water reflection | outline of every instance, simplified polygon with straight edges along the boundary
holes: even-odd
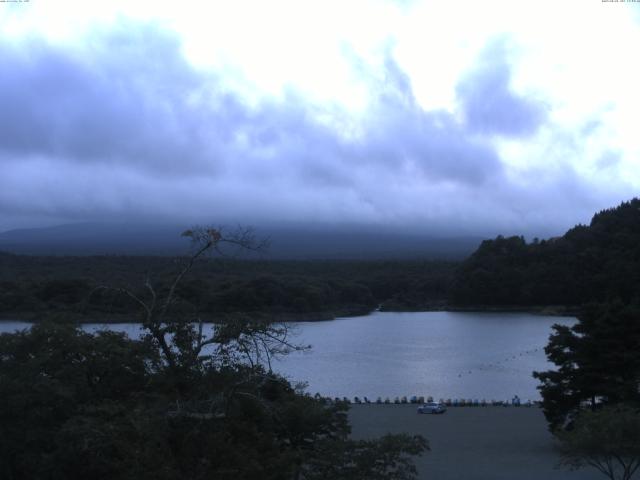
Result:
[[[516,394],[525,400],[540,398],[531,371],[550,369],[543,350],[554,323],[572,325],[576,319],[523,314],[486,313],[422,312],[400,313],[390,312],[377,312],[370,315],[325,322],[301,322],[292,324],[298,344],[312,344],[312,350],[304,353],[294,353],[274,363],[274,368],[294,381],[308,381],[311,394],[317,392],[327,396],[366,396],[370,398],[421,395],[439,398],[459,398],[508,400]],[[140,334],[140,324],[119,324],[113,325],[87,324],[84,328],[89,331],[109,328],[135,337]],[[29,327],[29,322],[0,322],[0,331],[13,331]]]
[[[572,325],[576,319],[522,314],[427,312],[407,313],[377,312],[371,315],[320,323],[299,323],[298,342],[311,344],[313,348],[310,353],[302,354],[294,353],[277,364],[278,369],[294,380],[308,380],[310,391],[332,396],[391,397],[406,395],[431,395],[437,398],[470,398],[508,400],[516,394],[525,399],[538,399],[537,382],[531,375],[531,371],[551,369],[543,350],[554,323]]]

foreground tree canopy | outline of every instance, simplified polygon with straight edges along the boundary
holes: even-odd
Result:
[[[625,403],[640,404],[640,308],[636,305],[625,305],[619,301],[607,304],[592,304],[584,307],[577,323],[573,326],[554,325],[554,331],[545,350],[550,361],[556,365],[557,369],[544,372],[535,372],[534,376],[542,382],[539,389],[543,398],[543,409],[552,430],[568,426],[584,408],[595,409],[601,405]]]
[[[640,308],[636,305],[627,305],[618,301],[607,304],[592,304],[585,307],[576,324],[571,327],[556,325],[545,350],[550,361],[557,366],[556,370],[533,373],[542,382],[539,388],[543,398],[543,409],[551,430],[561,442],[563,453],[562,463],[572,468],[587,466],[595,468],[611,480],[630,480],[640,465]]]
[[[247,230],[227,235],[211,228],[186,232],[194,241],[194,251],[180,262],[172,284],[158,291],[147,278],[144,295],[124,288],[115,289],[140,305],[144,335],[138,341],[114,332],[87,333],[70,324],[41,323],[24,332],[0,335],[0,477],[4,479],[322,479],[415,479],[416,471],[412,458],[428,449],[424,438],[397,435],[369,441],[350,440],[345,404],[326,404],[305,394],[270,370],[270,357],[300,348],[290,342],[287,328],[241,318],[208,332],[197,316],[181,316],[174,314],[178,287],[202,255],[226,245],[252,249],[256,244]]]
[[[623,405],[608,406],[596,412],[587,411],[581,413],[572,430],[557,433],[561,441],[562,453],[562,463],[573,469],[590,466],[596,469],[611,480],[630,480],[640,466],[640,412],[637,408],[633,408]]]

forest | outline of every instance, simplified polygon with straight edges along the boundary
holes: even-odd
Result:
[[[585,302],[619,299],[624,302],[632,301],[640,289],[640,199],[633,199],[618,206],[595,214],[589,225],[577,225],[560,237],[527,242],[523,236],[498,237],[493,240],[485,240],[471,256],[462,262],[429,260],[244,260],[225,257],[207,258],[195,265],[191,277],[179,286],[180,312],[195,314],[210,321],[222,321],[238,314],[258,315],[267,320],[322,320],[342,316],[366,314],[377,308],[391,311],[449,309],[505,309],[540,310],[556,306],[556,312],[576,313]],[[82,320],[123,321],[135,319],[136,306],[131,299],[100,287],[107,286],[142,290],[147,280],[159,289],[166,288],[177,258],[154,256],[31,256],[0,253],[0,316],[7,318],[39,319],[60,316]]]
[[[604,210],[594,215],[589,225],[577,225],[560,237],[528,242],[521,236],[504,237],[500,236],[493,240],[486,240],[457,270],[448,295],[449,302],[453,305],[522,306],[542,306],[557,305],[578,307],[587,302],[600,302],[617,299],[627,303],[637,298],[640,291],[640,199],[635,198],[614,208]]]
[[[235,314],[249,313],[279,320],[296,319],[315,320],[368,313],[378,307],[391,310],[412,310],[427,309],[444,306],[456,263],[444,261],[287,261],[241,260],[229,258],[207,258],[195,265],[191,276],[181,284],[179,290],[181,311],[194,313],[209,320],[222,320]],[[106,286],[143,290],[147,279],[159,289],[166,288],[178,259],[166,257],[111,256],[67,257],[13,255],[4,253],[0,256],[0,316],[31,319],[62,315],[72,318],[94,318],[103,321],[124,321],[136,314],[136,305],[129,298],[99,287]]]

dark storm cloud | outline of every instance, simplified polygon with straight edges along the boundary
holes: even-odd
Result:
[[[495,134],[507,136],[521,137],[533,134],[545,119],[545,110],[542,105],[534,101],[516,95],[511,88],[511,67],[508,60],[508,43],[506,39],[502,38],[493,41],[486,47],[477,64],[457,85],[457,94],[463,110],[468,128],[482,134]]]
[[[466,124],[445,111],[424,111],[415,99],[410,79],[388,54],[382,74],[354,63],[373,98],[366,112],[358,118],[336,106],[315,105],[293,90],[248,106],[241,96],[224,87],[234,80],[228,72],[197,71],[182,57],[179,41],[155,27],[127,23],[111,30],[91,34],[84,47],[68,49],[35,39],[18,44],[0,43],[0,106],[0,216],[22,225],[33,219],[93,220],[114,218],[177,219],[181,221],[305,221],[382,224],[392,228],[421,226],[472,233],[491,231],[531,219],[537,191],[554,199],[558,210],[563,201],[553,181],[530,188],[510,184],[498,154],[482,133],[520,135],[533,132],[544,118],[535,105],[513,95],[509,89],[509,68],[504,55],[492,62],[488,54],[457,90],[468,114]],[[491,92],[495,108],[483,111],[481,100]],[[563,179],[562,190],[569,193],[575,178],[568,173]],[[540,212],[541,225],[553,222]]]
[[[121,163],[142,168],[153,168],[155,172],[179,173],[182,162],[203,167],[209,158],[212,135],[225,136],[225,118],[219,118],[219,128],[202,129],[205,112],[198,106],[190,105],[188,94],[208,94],[198,91],[202,81],[179,56],[179,45],[172,37],[159,34],[151,27],[123,29],[99,37],[90,56],[53,47],[37,39],[16,47],[6,42],[0,46],[0,63],[3,73],[0,79],[0,102],[3,112],[0,118],[0,148],[4,154],[13,157],[24,155],[54,156],[83,163],[92,162]],[[223,105],[224,117],[234,117],[233,105]]]
[[[425,180],[430,182],[449,181],[457,183],[479,185],[488,178],[502,175],[502,165],[495,151],[484,142],[473,138],[458,125],[447,112],[425,112],[415,105],[405,108],[391,108],[387,105],[386,112],[380,112],[380,123],[376,125],[366,140],[363,155],[369,158],[380,158],[395,168],[409,168],[423,176]]]

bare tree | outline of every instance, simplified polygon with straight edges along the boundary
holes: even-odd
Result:
[[[157,345],[164,362],[170,369],[191,368],[206,358],[222,365],[244,361],[253,367],[261,364],[271,371],[273,357],[306,348],[293,343],[290,338],[290,330],[287,325],[256,321],[246,317],[237,318],[228,323],[219,325],[210,333],[205,332],[203,319],[199,314],[186,318],[175,313],[174,308],[180,300],[178,293],[179,286],[192,270],[197,262],[212,254],[227,257],[243,252],[263,252],[268,246],[268,239],[257,239],[252,229],[239,227],[232,231],[217,228],[197,226],[183,232],[182,236],[191,239],[191,247],[188,255],[176,259],[177,269],[167,288],[160,290],[154,286],[149,276],[145,279],[142,292],[126,287],[99,287],[117,292],[130,298],[140,307],[143,316],[142,327],[147,333],[147,338]],[[207,346],[212,353],[202,356]]]

